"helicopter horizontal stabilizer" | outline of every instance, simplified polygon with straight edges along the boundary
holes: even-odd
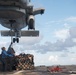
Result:
[[[39,36],[39,31],[35,30],[29,30],[27,31],[20,31],[20,33],[18,33],[19,37],[24,36],[28,37],[27,36],[29,37],[32,36],[36,36],[34,37]],[[16,32],[12,31],[1,31],[0,34],[1,32],[1,36],[16,36],[17,35]]]

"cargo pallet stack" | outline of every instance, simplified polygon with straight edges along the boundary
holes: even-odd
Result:
[[[12,67],[12,71],[15,70],[19,71],[19,70],[31,70],[34,69],[34,56],[30,54],[21,54],[15,57],[12,62],[13,62],[13,65],[10,65],[9,60],[8,58],[6,58],[6,62],[8,66],[11,66]],[[0,71],[2,71],[3,65],[1,60],[2,60],[1,56],[0,56]],[[7,67],[7,71],[10,71],[10,68],[9,67]],[[12,66],[14,66],[12,67]],[[14,68],[13,68],[14,67]]]
[[[30,54],[20,54],[17,58],[18,63],[16,67],[16,70],[29,70],[34,69],[34,59],[33,61],[34,56]]]

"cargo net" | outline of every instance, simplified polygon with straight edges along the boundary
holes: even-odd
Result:
[[[16,70],[29,70],[34,69],[34,59],[33,61],[34,56],[30,54],[20,54],[20,55],[16,57],[17,63]]]
[[[7,57],[7,58],[4,59],[5,64],[6,64],[5,69],[6,67],[6,71],[10,71],[13,70],[11,71],[16,70],[30,70],[34,69],[34,56],[30,54],[24,54],[20,53],[22,54],[16,56],[12,58]],[[2,71],[4,67],[2,60],[4,60],[1,58],[1,54],[0,56],[0,71]],[[8,66],[9,66],[9,67],[8,68]]]

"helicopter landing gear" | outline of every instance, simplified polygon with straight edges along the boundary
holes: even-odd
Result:
[[[18,44],[19,42],[19,38],[13,38],[13,43],[17,42]]]
[[[11,42],[15,43],[15,42],[19,43],[19,38],[18,37],[14,38],[13,38],[12,34],[13,28],[12,30],[13,26],[13,23],[17,22],[14,20],[9,20],[11,29],[10,32],[11,30]],[[18,33],[17,32],[17,34],[18,34]]]

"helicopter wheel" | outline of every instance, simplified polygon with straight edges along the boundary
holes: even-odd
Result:
[[[13,38],[13,43],[17,42],[18,44],[19,42],[19,38]]]
[[[16,38],[17,43],[19,43],[19,38]]]
[[[15,38],[13,38],[13,43],[15,43]]]

